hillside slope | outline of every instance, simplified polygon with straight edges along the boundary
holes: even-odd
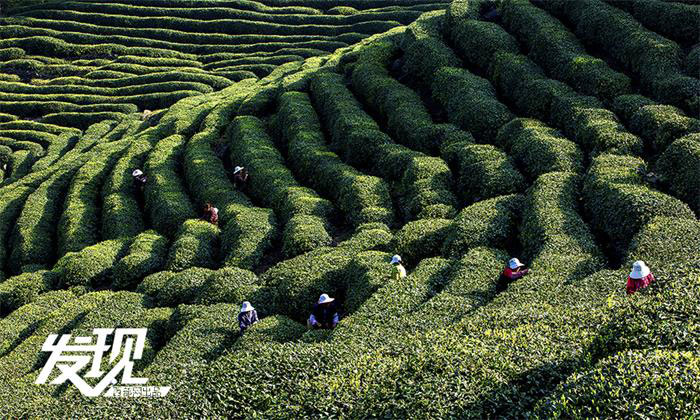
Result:
[[[397,27],[326,55],[277,67],[262,78],[249,78],[188,96],[147,118],[135,113],[118,120],[108,117],[83,131],[39,122],[24,130],[9,115],[0,126],[0,158],[11,163],[0,193],[0,381],[1,416],[97,417],[108,416],[276,418],[307,417],[481,418],[486,417],[688,417],[700,414],[700,218],[700,130],[694,25],[673,20],[673,13],[700,13],[699,7],[670,1],[655,11],[673,24],[648,23],[641,2],[503,0],[497,4],[456,0],[441,10],[427,12],[410,25]],[[75,388],[33,384],[45,359],[39,350],[48,333],[90,334],[93,327],[149,327],[144,354],[134,372],[154,385],[173,387],[164,399],[85,399]],[[332,331],[306,330],[305,318],[321,292],[337,297],[345,309],[340,325]],[[42,6],[20,12],[27,19],[53,21],[58,15],[76,19],[90,3],[68,2],[66,8]],[[646,260],[658,280],[630,297],[624,291],[632,261]],[[504,287],[497,279],[510,256],[519,256],[533,273]],[[239,339],[236,315],[244,299],[255,305],[262,320]],[[230,175],[237,164],[249,168],[252,178],[246,191],[235,189]],[[265,7],[302,8],[341,2],[266,0]],[[389,261],[396,252],[404,257],[409,275],[394,279]],[[198,219],[207,201],[219,208],[219,226]],[[150,177],[141,195],[131,183],[131,169],[139,167]],[[147,0],[139,8],[157,8],[167,2]],[[105,28],[134,29],[115,22]],[[195,9],[181,8],[182,20]]]

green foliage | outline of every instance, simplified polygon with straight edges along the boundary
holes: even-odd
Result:
[[[663,417],[672,416],[684,417],[693,415],[700,401],[697,396],[700,391],[696,378],[700,375],[697,353],[656,349],[658,350],[641,350],[624,352],[602,360],[590,371],[574,374],[558,387],[553,395],[542,401],[534,408],[537,415],[544,417],[589,417],[593,416],[616,417],[636,416],[641,413]]]
[[[274,209],[284,223],[288,225],[283,238],[283,247],[286,256],[290,257],[312,249],[316,246],[329,245],[330,237],[324,226],[329,224],[328,219],[334,210],[332,203],[319,197],[313,190],[301,187],[284,163],[283,157],[276,149],[261,120],[251,116],[242,116],[235,119],[230,127],[231,161],[247,168],[251,173],[249,190],[252,196],[265,205]],[[305,230],[298,217],[302,217],[311,223]],[[297,240],[290,230],[305,234]]]
[[[450,30],[449,35],[458,53],[469,63],[477,67],[482,71],[487,71],[494,55],[498,52],[507,52],[512,54],[516,54],[520,51],[517,42],[510,34],[502,29],[498,24],[471,19],[459,20],[450,25]]]
[[[356,226],[366,223],[374,222],[391,223],[393,219],[393,208],[386,183],[379,178],[362,174],[342,161],[326,147],[319,120],[307,95],[299,92],[289,92],[281,95],[277,118],[277,122],[286,145],[290,166],[299,177],[325,196],[332,197],[349,222]]]
[[[688,134],[700,132],[700,119],[686,117],[678,108],[667,105],[645,105],[633,114],[629,121],[630,129],[638,134],[643,138],[648,141],[654,151],[662,152],[675,140]]]
[[[625,74],[613,70],[601,59],[588,55],[574,34],[568,31],[564,25],[546,12],[527,1],[519,0],[509,0],[502,3],[503,20],[506,27],[525,43],[529,51],[528,56],[542,66],[550,76],[565,82],[581,93],[607,99],[611,99],[621,94],[631,92],[631,81]]]
[[[22,302],[26,302],[26,297],[32,300],[18,307],[0,321],[0,356],[4,355],[10,351],[22,340],[31,335],[41,322],[62,305],[74,299],[75,295],[68,291],[55,291],[47,292],[34,296],[25,292],[35,287],[28,285],[19,287],[24,291],[13,295],[21,299],[13,302],[18,304]],[[26,275],[20,276],[26,279]]]
[[[440,254],[443,243],[447,237],[451,227],[452,221],[445,219],[422,219],[405,224],[395,235],[393,249],[397,254],[401,255],[404,260],[413,262],[420,261],[425,258],[436,256]]]
[[[429,89],[432,85],[436,73],[443,67],[460,67],[461,62],[454,53],[438,36],[438,30],[433,28],[440,25],[439,20],[444,18],[440,16],[426,16],[423,22],[416,22],[405,33],[402,45],[404,52],[404,72],[408,74],[424,88]],[[426,32],[425,27],[431,28]]]
[[[165,235],[173,235],[185,220],[195,217],[195,211],[178,173],[177,164],[178,160],[182,154],[185,140],[181,135],[174,135],[158,142],[154,147],[145,164],[145,173],[148,179],[145,189],[145,196],[146,208],[149,213],[153,224],[157,231]]]
[[[333,239],[326,229],[326,225],[323,219],[317,216],[304,214],[298,214],[291,217],[285,226],[282,239],[282,251],[286,258],[290,258],[313,250],[317,248],[330,245]]]
[[[473,248],[484,246],[503,248],[511,247],[517,238],[516,223],[520,216],[524,203],[523,196],[512,194],[481,201],[467,207],[461,211],[447,229],[447,233],[442,250],[443,255],[454,257],[459,257],[467,253]]]
[[[442,68],[435,74],[432,89],[434,99],[444,107],[451,122],[466,130],[470,131],[479,142],[488,143],[494,138],[498,129],[514,117],[505,105],[498,101],[495,90],[487,80],[477,76],[463,69],[455,68]]]
[[[561,7],[561,0],[545,2],[543,8],[574,23],[576,35],[584,41],[596,45],[640,78],[642,85],[650,90],[655,99],[675,105],[697,114],[700,104],[697,91],[700,81],[680,74],[681,56],[681,49],[678,44],[647,29],[627,13],[600,0],[585,2],[578,2],[570,7]]]
[[[365,229],[361,229],[350,239],[333,248],[327,247],[319,248],[313,251],[279,263],[265,272],[261,279],[267,288],[272,292],[270,308],[276,313],[281,313],[299,321],[304,321],[320,294],[325,293],[333,295],[344,289],[343,283],[350,263],[355,255],[362,251],[369,250],[385,250],[391,239],[391,235],[386,227],[381,225],[376,227],[369,226]],[[387,271],[391,268],[387,264]]]
[[[101,184],[111,167],[124,151],[124,146],[108,149],[91,161],[82,166],[73,179],[66,195],[63,213],[58,222],[58,255],[62,256],[68,252],[81,250],[87,246],[95,244],[98,240],[99,219],[98,196]]]
[[[578,96],[563,96],[555,99],[553,103],[554,110],[551,117],[553,122],[586,151],[590,150],[593,155],[604,153],[610,153],[624,155],[641,155],[643,148],[643,143],[641,139],[630,133],[626,129],[618,120],[614,113],[602,107],[599,101],[591,97]]]
[[[632,0],[628,0],[620,2],[609,1],[613,6],[621,8],[629,13],[638,21],[651,30],[682,44],[689,44],[696,43],[700,37],[700,30],[696,24],[700,18],[700,11],[691,4],[684,4],[681,2],[665,2],[656,0],[652,1]]]
[[[396,141],[412,149],[421,151],[428,154],[434,154],[439,148],[443,133],[448,127],[434,124],[419,95],[415,92],[389,76],[385,63],[377,62],[377,58],[361,55],[359,64],[355,66],[352,72],[352,81],[354,89],[362,98],[382,119]]]
[[[540,176],[528,191],[527,197],[520,227],[520,237],[527,260],[533,260],[532,270],[538,270],[542,276],[548,272],[568,275],[568,279],[585,277],[602,268],[604,260],[591,232],[577,211],[581,181],[580,176],[569,172],[552,172]]]
[[[124,257],[117,261],[113,268],[113,280],[112,287],[117,290],[122,289],[129,289],[133,288],[146,276],[161,269],[165,265],[168,248],[168,240],[154,231],[150,230],[141,233],[135,237]]]
[[[253,295],[259,287],[257,275],[249,271],[233,267],[229,267],[218,270],[196,267],[192,267],[177,273],[168,271],[156,273],[146,277],[136,290],[152,297],[157,304],[163,306],[174,306],[184,303],[204,304],[227,303],[238,304],[245,300],[251,300]]]
[[[583,171],[583,156],[576,144],[567,139],[558,131],[536,120],[526,119],[514,119],[500,129],[497,138],[497,142],[504,145],[519,165],[532,180],[543,173],[560,171],[578,173]]]
[[[142,166],[145,157],[152,147],[148,142],[133,141],[124,155],[117,161],[111,173],[107,178],[102,189],[102,224],[101,228],[102,237],[106,239],[115,239],[121,237],[132,237],[143,231],[144,221],[136,197],[136,192],[131,175],[133,170]]]
[[[56,278],[55,274],[49,271],[42,270],[38,271],[24,273],[8,279],[0,284],[0,314],[8,314],[22,306],[37,300],[39,295],[51,289],[56,284]]]
[[[74,167],[57,172],[32,193],[28,198],[14,228],[14,238],[10,266],[13,273],[21,273],[23,265],[34,264],[43,264],[48,266],[54,262],[57,256],[51,240],[46,240],[55,237],[57,224],[59,220],[62,202],[58,198],[64,195],[69,183],[78,167]]]
[[[458,136],[442,144],[441,154],[451,167],[455,167],[459,177],[457,184],[457,190],[461,192],[461,197],[464,202],[469,203],[521,191],[526,186],[522,174],[515,168],[511,159],[501,150],[492,145],[471,144],[468,138]]]
[[[636,232],[654,217],[663,216],[693,220],[695,216],[688,206],[675,198],[649,188],[642,181],[642,176],[646,171],[646,165],[641,159],[628,156],[601,155],[594,159],[586,177],[583,188],[584,204],[594,227],[606,233],[618,250],[623,251]]]
[[[697,175],[700,171],[700,134],[691,134],[674,141],[664,152],[659,158],[656,164],[656,169],[659,173],[669,185],[669,189],[673,194],[682,199],[698,214],[700,213],[700,179]]]
[[[130,243],[130,238],[104,241],[85,248],[77,252],[70,252],[61,257],[52,270],[58,277],[57,288],[66,288],[76,286],[98,287],[102,285],[111,283],[114,266],[126,253]]]
[[[187,220],[181,226],[172,245],[168,254],[167,261],[165,269],[169,271],[180,271],[192,267],[216,268],[218,259],[219,240],[220,232],[218,227],[207,221],[201,220]]]

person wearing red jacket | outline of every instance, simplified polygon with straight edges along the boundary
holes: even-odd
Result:
[[[497,288],[499,292],[505,290],[508,284],[529,274],[529,269],[523,268],[524,264],[521,263],[518,258],[511,258],[508,262],[504,270],[500,276]]]
[[[628,276],[626,288],[627,294],[631,294],[650,285],[655,279],[649,268],[645,263],[646,262],[640,260],[633,263],[632,270]]]

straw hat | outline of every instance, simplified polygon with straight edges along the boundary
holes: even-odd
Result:
[[[648,267],[645,262],[640,260],[633,263],[632,270],[630,274],[630,278],[635,279],[640,279],[646,277],[650,273],[650,269]]]
[[[234,169],[233,174],[237,174],[239,172],[244,169],[244,168],[240,166],[236,166]]]
[[[132,172],[132,176],[135,177],[143,175],[143,173],[140,169],[136,169]]]
[[[334,298],[330,298],[327,294],[321,294],[318,301],[319,304],[329,303],[335,300]]]
[[[398,255],[394,255],[391,260],[391,264],[397,264],[402,262],[402,260],[400,256]]]
[[[241,308],[240,312],[242,313],[247,312],[254,310],[254,307],[248,301],[244,301]]]
[[[513,258],[509,260],[508,264],[510,268],[510,269],[514,270],[518,268],[518,267],[522,267],[525,265],[523,264],[522,264],[518,258]]]

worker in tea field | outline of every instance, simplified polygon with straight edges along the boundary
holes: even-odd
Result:
[[[505,269],[500,276],[497,287],[499,291],[505,290],[508,284],[529,274],[529,269],[525,268],[524,269],[525,265],[517,258],[511,258],[506,265]]]
[[[244,301],[242,305],[241,309],[238,315],[238,319],[240,331],[240,334],[243,335],[244,331],[259,320],[257,313],[253,306],[248,301]]]
[[[134,185],[137,189],[138,191],[143,192],[147,181],[147,177],[140,169],[136,169],[132,171],[132,178]]]
[[[335,328],[339,321],[339,310],[334,298],[329,297],[327,294],[322,294],[319,298],[318,302],[315,304],[307,321],[308,328],[325,329],[331,329]]]
[[[391,260],[391,264],[393,265],[393,276],[396,281],[400,280],[406,277],[407,273],[405,268],[403,266],[401,257],[398,255],[394,255]]]
[[[627,294],[631,294],[650,285],[655,279],[649,268],[645,263],[646,262],[640,260],[633,263],[632,269],[629,276],[628,276],[626,288]]]
[[[235,166],[233,173],[233,177],[234,185],[236,188],[241,190],[245,188],[247,184],[249,178],[249,174],[246,168],[239,166]]]
[[[203,215],[202,218],[207,221],[215,225],[218,225],[218,209],[211,204],[212,203],[207,202],[204,207],[203,211]]]

